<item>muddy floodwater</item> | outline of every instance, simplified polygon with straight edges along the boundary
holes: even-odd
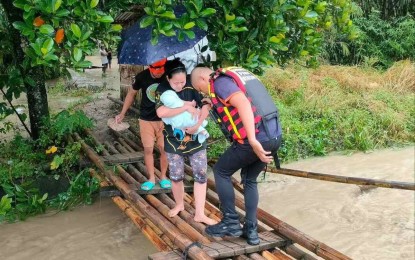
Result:
[[[369,189],[353,185],[326,182],[272,174],[268,174],[260,184],[260,206],[274,215],[314,238],[319,240],[356,259],[414,259],[414,191],[379,188]],[[15,260],[34,259],[147,259],[148,254],[156,252],[155,247],[141,234],[127,217],[108,199],[97,200],[92,206],[84,206],[69,212],[63,212],[53,215],[44,215],[31,218],[24,222],[0,225],[0,259],[11,259]],[[414,182],[414,147],[393,150],[384,150],[366,154],[358,153],[350,156],[338,155],[321,158],[314,158],[284,165],[283,167],[324,173],[410,182]]]
[[[268,175],[265,180],[260,186],[260,206],[277,217],[316,239],[329,245],[355,259],[382,259],[386,260],[395,259],[415,259],[414,250],[415,245],[414,236],[414,191],[381,188],[369,189],[365,187],[286,176],[274,175]],[[282,166],[287,168],[347,176],[410,182],[414,182],[414,147],[400,149],[378,151],[366,154],[360,153],[349,156],[342,155],[308,159]]]

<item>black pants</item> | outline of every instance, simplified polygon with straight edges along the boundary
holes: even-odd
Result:
[[[241,169],[242,182],[244,186],[244,197],[245,203],[246,219],[256,223],[257,219],[257,209],[259,199],[257,185],[257,177],[264,168],[266,164],[258,158],[249,144],[241,144],[234,142],[223,154],[213,168],[217,192],[219,196],[222,211],[225,213],[229,213],[236,214],[235,203],[235,195],[231,179],[231,177],[237,170]],[[272,154],[276,153],[281,143],[281,136],[276,139],[272,139],[261,143],[265,151],[271,151]]]

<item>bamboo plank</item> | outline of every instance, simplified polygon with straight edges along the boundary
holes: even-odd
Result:
[[[203,244],[202,248],[210,257],[215,258],[223,258],[232,257],[245,254],[252,254],[263,250],[270,249],[281,246],[285,245],[287,241],[275,235],[275,240],[271,241],[261,241],[260,245],[255,246],[247,244],[245,240],[241,238],[229,238],[225,241],[221,241],[213,242],[209,244]],[[163,259],[157,257],[166,256],[164,252],[162,253],[158,253],[151,255],[151,259]],[[162,258],[167,260],[169,258]]]
[[[123,101],[113,98],[109,96],[107,96],[107,98],[115,103],[116,103],[122,106],[124,103]],[[130,106],[129,111],[131,111],[137,114],[138,115],[140,114],[139,110],[136,108],[132,106]]]
[[[249,254],[249,256],[251,259],[258,260],[266,260],[266,258],[265,258],[259,254],[257,253],[251,253],[253,254]]]
[[[122,154],[118,154],[101,156],[101,159],[107,164],[125,164],[138,162],[143,160],[144,156],[142,152],[129,152],[131,153]]]
[[[284,251],[288,254],[296,259],[309,260],[318,260],[316,257],[305,252],[301,249],[296,246],[294,243],[283,248]]]
[[[146,224],[141,216],[129,206],[129,204],[124,200],[118,196],[112,198],[113,202],[126,214],[141,231],[155,246],[158,250],[163,251],[167,251],[173,248],[160,237],[160,233],[158,233],[150,226]],[[111,185],[106,180],[93,169],[90,169],[91,176],[92,175],[100,180],[100,186],[105,187]]]
[[[280,249],[275,249],[271,252],[267,251],[263,251],[261,255],[268,260],[290,260],[295,259],[291,257],[282,252]]]

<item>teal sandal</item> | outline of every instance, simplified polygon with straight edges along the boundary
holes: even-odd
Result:
[[[148,181],[146,182],[145,182],[141,185],[141,189],[147,191],[149,191],[153,189],[155,185],[155,183]]]
[[[164,179],[160,181],[159,184],[161,188],[166,189],[170,189],[171,187],[171,181],[167,179]]]

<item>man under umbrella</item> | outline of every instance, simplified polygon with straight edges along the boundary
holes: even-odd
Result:
[[[171,188],[171,181],[166,177],[167,165],[167,158],[164,149],[164,138],[162,133],[164,125],[160,118],[157,116],[155,108],[155,91],[158,85],[162,81],[162,77],[164,73],[164,66],[167,60],[166,58],[153,63],[146,69],[136,75],[134,82],[128,90],[121,113],[115,117],[115,121],[119,123],[124,119],[125,114],[133,103],[137,93],[141,88],[142,94],[142,99],[140,105],[140,111],[139,122],[140,134],[144,149],[144,160],[148,175],[148,181],[141,185],[141,189],[146,190],[150,190],[154,188],[155,184],[155,172],[153,151],[155,139],[160,152],[160,159],[161,175],[160,186],[167,189]]]

